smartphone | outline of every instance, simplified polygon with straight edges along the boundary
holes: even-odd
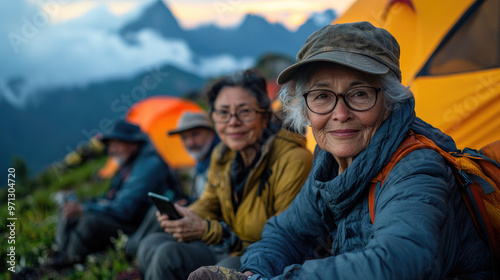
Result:
[[[176,220],[181,218],[181,216],[177,211],[175,208],[173,203],[166,197],[155,193],[149,192],[148,195],[160,212],[160,213],[168,215],[169,219],[172,220]]]

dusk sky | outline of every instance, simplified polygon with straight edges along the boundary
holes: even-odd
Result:
[[[137,35],[138,44],[133,46],[125,43],[116,32],[120,27],[138,17],[143,10],[155,0],[14,0],[0,2],[0,56],[3,60],[0,70],[0,102],[3,98],[15,106],[23,107],[30,95],[40,89],[46,88],[82,85],[114,77],[129,77],[150,66],[169,64],[190,72],[195,72],[203,77],[216,76],[252,65],[253,61],[248,58],[237,59],[223,54],[213,57],[193,58],[196,56],[185,42],[173,39],[166,39],[153,32],[146,30]],[[334,9],[340,16],[355,0],[163,0],[184,29],[194,28],[200,25],[213,24],[225,27],[230,27],[239,24],[246,14],[251,13],[265,17],[269,21],[283,23],[289,30],[294,30],[314,14],[316,19],[321,21],[321,13],[327,9]],[[8,85],[12,81],[20,81],[14,92]]]
[[[157,0],[0,0],[0,7],[0,84],[0,105],[6,105],[20,112],[19,122],[12,126],[10,116],[5,116],[7,127],[2,127],[11,139],[15,139],[14,131],[23,131],[23,135],[32,135],[33,113],[24,116],[24,110],[35,108],[37,112],[44,111],[39,106],[59,97],[64,93],[74,93],[93,85],[105,84],[109,81],[127,81],[149,72],[155,73],[168,66],[193,75],[201,79],[208,79],[254,66],[257,58],[250,55],[237,56],[230,53],[199,54],[185,39],[164,36],[152,29],[142,29],[133,35],[134,44],[127,42],[119,32],[121,28],[138,19],[147,7]],[[323,13],[328,9],[333,9],[339,16],[356,0],[163,0],[183,29],[193,29],[201,25],[215,24],[222,27],[235,27],[250,13],[266,18],[268,22],[284,24],[289,30],[295,30],[308,19],[312,18],[316,26],[323,26],[331,21],[331,13]],[[5,151],[26,156],[29,167],[33,164],[27,156],[38,155],[39,151],[33,152],[25,147],[5,145]],[[72,124],[74,120],[60,116],[62,122],[71,122],[74,129],[92,129],[100,123],[90,127],[82,122]],[[59,108],[50,115],[66,112],[65,105]],[[67,142],[59,148],[68,152]],[[40,115],[40,121],[51,119]],[[55,160],[52,155],[47,155],[47,160]],[[8,159],[4,158],[0,164],[7,164]],[[50,128],[61,129],[51,123]],[[76,145],[81,138],[69,145]],[[26,136],[25,140],[37,138]],[[81,107],[93,113],[92,109]],[[1,112],[12,112],[8,109]]]
[[[292,30],[305,21],[308,16],[315,12],[322,11],[330,8],[335,9],[339,15],[352,4],[355,0],[316,0],[312,1],[302,0],[276,0],[272,1],[266,0],[163,0],[170,8],[174,14],[179,19],[181,26],[188,28],[193,28],[200,24],[213,23],[222,26],[230,26],[238,23],[246,13],[253,13],[265,16],[270,22],[281,22]],[[101,0],[97,1],[87,0],[65,0],[65,4],[61,6],[61,11],[53,16],[52,21],[57,22],[77,18],[99,5],[107,5],[110,11],[119,16],[131,12],[140,5],[152,1],[122,0]]]

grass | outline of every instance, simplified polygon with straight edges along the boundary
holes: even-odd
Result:
[[[89,256],[83,265],[77,265],[72,269],[61,271],[48,270],[43,267],[53,253],[53,248],[58,212],[58,207],[52,197],[55,192],[65,190],[74,190],[79,200],[81,201],[104,194],[109,186],[109,180],[97,179],[96,173],[99,168],[104,165],[105,157],[93,159],[78,167],[66,170],[56,169],[49,169],[31,181],[27,176],[27,169],[22,160],[14,159],[13,165],[16,170],[15,195],[15,205],[14,216],[10,216],[7,208],[8,194],[8,188],[0,188],[0,198],[4,206],[0,211],[0,220],[5,223],[9,223],[8,217],[15,217],[15,244],[7,244],[10,230],[5,226],[0,227],[0,239],[4,241],[0,249],[0,254],[3,258],[0,264],[0,279],[114,279],[118,273],[130,266],[122,246],[127,236],[121,235],[115,242],[115,249],[111,248],[106,253]],[[7,255],[10,251],[10,246],[15,246],[16,273],[10,273],[8,269],[10,266],[7,262]],[[22,276],[25,271],[30,272]]]

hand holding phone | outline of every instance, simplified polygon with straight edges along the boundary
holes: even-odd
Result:
[[[149,192],[148,195],[153,202],[156,206],[161,214],[166,214],[169,218],[171,220],[176,220],[181,218],[182,217],[175,208],[173,203],[166,197],[155,193]]]

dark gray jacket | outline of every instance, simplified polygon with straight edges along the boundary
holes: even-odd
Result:
[[[123,222],[128,222],[132,224],[139,224],[147,211],[152,204],[150,199],[147,194],[149,192],[164,194],[168,191],[172,193],[175,198],[181,195],[180,189],[178,181],[167,164],[163,160],[149,142],[146,142],[131,163],[126,164],[118,170],[112,180],[110,188],[105,198],[88,202],[84,204],[84,210],[102,213]]]

